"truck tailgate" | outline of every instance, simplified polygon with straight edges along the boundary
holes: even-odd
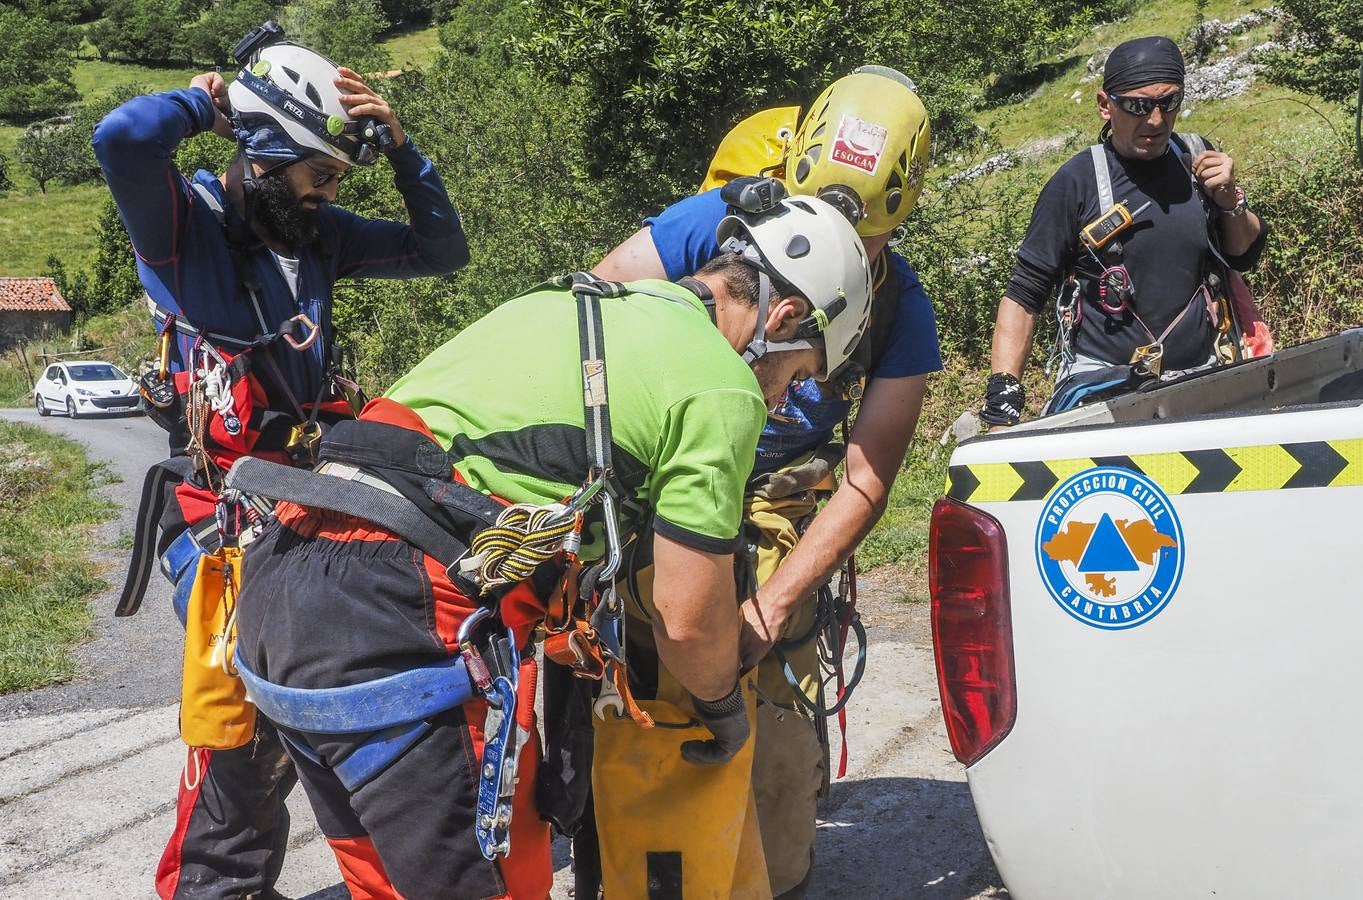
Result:
[[[1032,433],[968,442],[953,457],[949,496],[996,517],[1007,537],[1017,715],[1008,736],[968,770],[972,794],[995,860],[1013,896],[1023,900],[1139,900],[1205,897],[1258,898],[1363,896],[1349,865],[1363,840],[1363,771],[1360,767],[1363,611],[1363,411],[1354,406],[1176,422]]]

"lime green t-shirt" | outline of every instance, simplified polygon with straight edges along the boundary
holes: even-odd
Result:
[[[657,533],[710,553],[732,552],[739,531],[744,487],[767,411],[754,373],[714,326],[703,304],[689,289],[668,282],[648,280],[631,285],[665,297],[639,293],[601,300],[614,467],[618,483],[653,508]],[[440,347],[394,384],[386,396],[416,411],[455,460],[454,466],[475,488],[513,502],[545,503],[562,501],[582,483],[588,471],[576,303],[570,291],[545,287],[506,302]]]

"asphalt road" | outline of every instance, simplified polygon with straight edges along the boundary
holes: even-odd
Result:
[[[152,897],[152,873],[172,824],[175,787],[184,753],[176,728],[181,633],[163,580],[155,573],[142,611],[131,619],[113,619],[112,611],[128,553],[111,549],[129,532],[145,467],[165,455],[165,435],[143,417],[71,420],[56,416],[40,420],[32,410],[0,411],[4,418],[33,422],[84,442],[92,459],[106,460],[121,481],[106,488],[123,512],[96,536],[114,588],[96,599],[97,637],[77,651],[82,674],[68,684],[0,698],[0,823],[0,898],[59,898]],[[896,602],[892,578],[867,578],[860,605],[871,639],[869,672],[847,710],[851,763],[847,777],[833,785],[820,822],[817,866],[809,897],[965,900],[1006,897],[976,820],[962,770],[950,753],[938,706],[926,607]],[[293,816],[292,848],[278,888],[288,896],[317,900],[347,896],[300,790],[289,801]],[[561,851],[555,898],[569,897],[566,857]]]

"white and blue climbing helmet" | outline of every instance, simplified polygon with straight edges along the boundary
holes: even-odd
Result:
[[[336,65],[323,55],[286,41],[263,47],[246,62],[228,89],[234,130],[246,156],[254,161],[283,163],[322,153],[346,164],[366,166],[376,163],[379,151],[371,120],[356,120],[339,101],[343,93],[333,82],[339,75]]]
[[[813,197],[785,198],[768,211],[756,213],[737,211],[723,219],[715,232],[722,251],[738,254],[759,272],[757,332],[743,355],[749,363],[769,353],[823,345],[826,363],[817,380],[826,380],[844,365],[867,329],[872,293],[871,267],[861,240],[846,216],[831,204]],[[781,295],[800,294],[811,304],[812,312],[800,325],[796,338],[786,342],[767,342],[765,324],[773,283]]]

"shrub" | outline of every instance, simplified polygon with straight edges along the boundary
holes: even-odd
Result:
[[[907,221],[899,250],[919,274],[933,299],[944,356],[973,360],[989,358],[995,315],[1037,198],[1035,186],[1002,178],[984,178],[943,187],[941,183],[923,193],[919,206]]]
[[[1358,91],[1359,56],[1363,46],[1363,5],[1357,0],[1283,0],[1277,5],[1289,15],[1287,30],[1291,37],[1285,48],[1270,57],[1267,73],[1270,79],[1289,87],[1337,101],[1352,99]]]
[[[281,10],[279,21],[291,39],[327,56],[338,63],[363,74],[386,70],[391,66],[391,57],[378,41],[380,33],[390,24],[377,0],[294,0]]]
[[[73,28],[7,5],[0,5],[0,118],[31,119],[54,114],[76,99],[77,93],[71,79],[75,51],[80,41],[80,34]]]
[[[619,185],[592,178],[584,151],[574,140],[584,116],[579,92],[542,83],[529,74],[443,54],[425,74],[413,73],[380,88],[397,110],[410,136],[440,171],[459,209],[471,247],[472,262],[455,276],[409,282],[370,281],[338,287],[335,318],[339,332],[358,345],[368,388],[382,387],[458,330],[546,275],[590,266],[633,229],[648,207]],[[356,172],[345,183],[337,203],[364,215],[405,220],[406,212],[386,164]]]
[[[1273,228],[1260,266],[1249,278],[1279,347],[1337,332],[1363,322],[1363,250],[1357,238],[1363,231],[1363,182],[1350,148],[1335,145],[1300,152],[1249,174],[1254,207]]]

